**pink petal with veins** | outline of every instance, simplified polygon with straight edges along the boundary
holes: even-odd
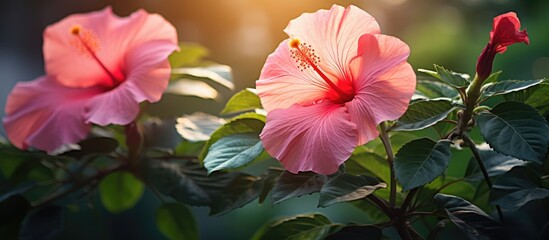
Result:
[[[270,112],[267,116],[267,122],[260,136],[263,144],[268,152],[274,157],[280,160],[285,169],[293,173],[297,173],[301,171],[312,171],[323,174],[330,174],[335,173],[338,169],[339,165],[349,158],[356,145],[357,140],[356,131],[356,124],[350,121],[349,116],[345,108],[341,105],[332,103],[328,101],[305,107],[296,104],[289,108],[285,109],[278,109]]]
[[[380,33],[380,28],[377,22],[371,15],[360,9],[352,5],[346,8],[334,4],[329,10],[320,10],[314,13],[305,13],[290,22],[284,31],[291,37],[297,37],[307,44],[311,45],[321,57],[320,67],[334,77],[336,81],[350,78],[348,66],[350,62],[357,54],[357,42],[360,37],[365,34],[375,34]]]
[[[312,171],[325,174],[333,173],[350,155],[355,147],[371,140],[378,136],[377,125],[383,121],[396,119],[404,113],[415,89],[416,77],[410,65],[406,62],[410,51],[407,45],[396,38],[379,34],[379,27],[376,21],[367,13],[353,6],[346,8],[334,5],[330,10],[323,10],[310,14],[305,14],[290,22],[285,31],[291,38],[282,42],[275,51],[268,57],[257,84],[258,94],[264,107],[268,112],[266,125],[261,135],[264,146],[271,155],[279,160],[286,169],[294,173],[301,171]]]
[[[50,26],[44,31],[44,53],[46,73],[50,76],[54,77],[61,83],[69,87],[76,87],[101,86],[112,87],[112,80],[108,73],[100,66],[76,35],[71,33],[71,29],[77,25],[82,27],[81,36],[94,52],[97,57],[112,74],[121,82],[125,81],[132,70],[127,61],[128,56],[135,48],[147,43],[155,42],[172,46],[168,49],[162,48],[155,54],[162,55],[168,55],[177,49],[177,35],[174,27],[157,14],[150,14],[143,10],[139,10],[127,17],[119,17],[113,14],[111,8],[108,7],[99,11],[82,14],[73,14]]]
[[[345,105],[349,108],[352,121],[357,122],[359,134],[359,146],[375,138],[378,134],[375,126],[384,121],[398,119],[406,110],[415,89],[416,81],[416,76],[411,66],[406,61],[410,51],[409,47],[403,42],[397,38],[385,35],[377,34],[372,35],[368,34],[361,37],[358,44],[358,56],[352,63],[353,76],[356,75],[355,86],[357,91],[355,99]]]
[[[139,103],[143,101],[157,102],[168,85],[171,70],[168,60],[169,54],[178,49],[176,32],[174,27],[159,15],[150,14],[143,10],[139,10],[128,17],[117,17],[108,6],[104,10],[83,14],[74,14],[48,27],[44,33],[44,53],[47,76],[31,82],[18,84],[8,98],[4,123],[9,138],[17,147],[24,148],[31,146],[50,151],[64,144],[77,142],[85,138],[91,123],[102,125],[117,124],[127,124],[135,120],[139,112]]]
[[[379,26],[373,17],[367,13],[353,6],[346,8],[335,5],[329,10],[320,10],[314,13],[306,13],[291,21],[284,31],[292,38],[297,38],[307,45],[311,45],[311,49],[320,57],[319,67],[336,85],[340,81],[352,81],[348,65],[357,52],[357,41],[361,35],[380,32]],[[296,67],[296,60],[290,56],[290,50],[286,39],[277,48],[267,59],[257,83],[257,89],[263,105],[267,111],[279,108],[286,108],[296,103],[304,105],[311,104],[316,100],[322,99],[330,90],[325,81],[311,68],[301,70]]]
[[[6,117],[2,120],[7,134],[12,144],[21,149],[25,149],[31,146],[48,151],[53,151],[64,144],[75,143],[83,139],[87,136],[91,125],[84,123],[84,107],[87,100],[91,97],[101,92],[99,88],[67,88],[46,76],[44,76],[29,82],[22,82],[17,84],[8,97],[6,107]]]

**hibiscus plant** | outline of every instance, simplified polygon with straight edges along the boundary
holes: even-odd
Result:
[[[321,213],[304,213],[267,223],[254,234],[253,239],[465,239],[549,239],[549,124],[549,85],[546,79],[522,80],[502,80],[492,69],[493,60],[511,45],[530,41],[516,14],[511,12],[495,17],[488,43],[478,58],[474,77],[435,65],[433,70],[414,69],[407,59],[412,49],[400,39],[383,34],[375,18],[355,6],[343,7],[335,5],[330,9],[303,14],[290,22],[284,31],[288,35],[267,58],[254,88],[245,89],[234,94],[230,67],[207,60],[207,50],[198,44],[178,43],[176,29],[159,15],[140,10],[127,17],[118,17],[108,8],[95,12],[71,15],[44,30],[45,75],[35,80],[17,84],[8,97],[3,122],[8,139],[0,143],[0,236],[4,239],[58,238],[65,212],[85,201],[94,206],[96,196],[107,211],[115,214],[133,208],[147,190],[163,202],[156,210],[156,226],[168,239],[199,239],[197,224],[190,206],[208,207],[212,216],[222,215],[255,201],[276,204],[292,198],[318,193],[318,201],[313,204],[323,209],[335,204],[351,204],[365,214],[364,222],[335,223]]]

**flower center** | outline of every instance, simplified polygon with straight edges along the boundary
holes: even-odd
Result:
[[[314,50],[311,45],[308,45],[297,38],[292,38],[289,43],[290,50],[291,54],[290,56],[294,59],[298,65],[297,67],[302,71],[311,68],[321,77],[338,96],[338,100],[342,102],[348,102],[354,98],[353,94],[348,92],[344,91],[337,85],[322,71],[318,65],[321,62],[320,57],[317,56]]]
[[[77,48],[81,53],[94,59],[110,78],[113,88],[119,85],[122,81],[116,78],[112,73],[98,57],[96,53],[99,49],[99,42],[97,37],[94,32],[84,28],[78,24],[74,24],[70,29],[70,34],[76,37],[70,43]]]

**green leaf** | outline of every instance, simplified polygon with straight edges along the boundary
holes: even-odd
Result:
[[[329,235],[325,240],[338,240],[342,239],[359,240],[381,240],[383,236],[382,229],[374,225],[349,225],[342,228],[338,231],[334,233]]]
[[[208,49],[201,45],[202,44],[188,42],[184,43],[183,42],[179,44],[180,50],[171,54],[169,57],[170,66],[174,68],[184,66],[192,66],[200,64],[203,58],[207,56],[209,53]]]
[[[549,190],[542,188],[533,188],[529,189],[524,189],[505,195],[505,196],[494,201],[492,203],[500,206],[507,209],[517,209],[521,207],[527,203],[534,200],[544,199],[549,198]]]
[[[386,188],[387,184],[381,182],[376,178],[368,176],[355,176],[347,174],[341,174],[329,180],[322,188],[320,192],[319,207],[326,207],[336,203],[351,201],[363,198],[373,193],[377,188]]]
[[[34,157],[30,156],[25,156],[30,154],[24,152],[12,146],[4,145],[0,145],[0,172],[3,177],[7,179],[12,177],[12,176],[17,170],[24,162],[29,160],[33,160]]]
[[[490,74],[488,78],[486,78],[485,82],[484,80],[484,84],[495,82],[498,80],[500,75],[501,75],[502,71],[501,70]]]
[[[198,112],[190,115],[185,115],[177,119],[176,129],[179,134],[185,139],[192,142],[205,141],[209,139],[211,134],[226,122],[224,119],[205,113]]]
[[[549,84],[541,84],[540,86],[536,87],[536,88],[528,97],[525,102],[527,104],[533,107],[538,111],[544,116],[547,116],[549,113],[549,101],[547,101],[547,97],[549,94]],[[547,80],[545,80],[545,83],[547,83]]]
[[[234,87],[232,75],[232,71],[231,67],[227,65],[213,64],[213,65],[197,67],[192,67],[176,68],[172,70],[172,74],[176,75],[180,75],[187,78],[191,79],[195,79],[204,80],[211,84],[211,86],[215,89],[219,91],[224,89],[233,91]]]
[[[491,150],[479,150],[479,153],[488,173],[490,177],[498,176],[505,173],[511,169],[516,166],[523,165],[525,162],[516,158],[504,155]],[[464,176],[469,180],[475,181],[479,181],[484,179],[483,175],[475,159],[471,158],[468,165]]]
[[[47,153],[39,151],[23,150],[18,149],[12,145],[0,143],[0,172],[5,178],[9,178],[12,184],[18,184],[26,180],[48,180],[53,177],[50,169],[41,164],[42,160],[51,161],[63,161],[67,160],[67,157],[62,155],[54,156],[48,155]],[[35,173],[39,172],[39,174]]]
[[[184,96],[192,96],[201,98],[206,99],[221,100],[221,96],[217,90],[208,84],[202,81],[190,79],[183,78],[179,78],[179,79],[171,81],[166,89],[165,94],[177,95]]]
[[[518,102],[504,102],[494,107],[491,111],[485,111],[480,113],[477,120],[481,133],[484,138],[495,151],[524,160],[542,163],[547,151],[549,140],[549,127],[545,119],[538,114],[535,109],[526,104]]]
[[[129,172],[114,172],[103,178],[99,184],[99,191],[101,198],[100,198],[103,205],[107,210],[113,213],[118,213],[131,208],[135,206],[142,196],[144,191],[144,184]]]
[[[260,204],[264,202],[267,197],[269,193],[274,187],[277,181],[280,176],[284,171],[281,169],[269,168],[267,172],[264,174],[262,176],[263,183],[259,197],[259,200],[258,200]]]
[[[205,157],[206,157],[211,146],[220,139],[226,136],[242,133],[255,133],[258,135],[260,134],[265,124],[266,118],[264,115],[254,113],[244,113],[230,120],[225,124],[220,127],[212,134],[210,138],[207,142],[200,155],[200,160],[203,161]]]
[[[225,214],[233,210],[241,207],[245,205],[253,200],[258,197],[262,189],[262,182],[260,178],[254,176],[243,174],[238,174],[233,180],[230,184],[223,189],[220,194],[214,197],[214,201],[210,205],[211,210],[209,215],[213,215],[217,216]]]
[[[407,110],[402,117],[401,116],[393,126],[391,130],[400,131],[410,131],[423,129],[433,125],[442,120],[446,118],[449,113],[455,109],[454,105],[453,105],[451,100],[441,99],[436,100],[421,100],[413,102],[410,104]]]
[[[0,219],[0,237],[7,239],[18,239],[19,230],[22,222],[28,212],[31,208],[30,204],[22,195],[16,194],[8,197],[0,201],[0,216],[2,216]]]
[[[319,192],[324,184],[325,184],[328,178],[327,176],[311,172],[302,172],[298,174],[294,174],[287,171],[281,174],[275,186],[272,191],[272,195],[273,203],[276,204],[291,198],[297,197],[312,193]]]
[[[264,229],[260,229],[260,231],[256,233],[252,239],[257,240],[282,240],[280,239],[289,240],[320,240],[325,238],[337,225],[332,224],[330,220],[321,214],[311,214],[307,215],[298,215],[291,218],[281,220],[274,223]]]
[[[516,199],[519,197],[526,197],[529,193],[529,191],[534,191],[541,186],[541,180],[538,172],[529,166],[525,165],[526,166],[518,166],[513,168],[509,171],[498,178],[493,185],[490,194],[490,202],[495,204],[497,202],[504,204],[502,207],[507,208],[514,209],[525,204],[530,200],[536,199],[535,198],[525,199],[520,199],[525,202],[520,202]],[[512,202],[521,203],[515,206]]]
[[[215,196],[219,195],[228,184],[233,180],[235,176],[231,174],[227,174],[219,172],[208,176],[206,169],[202,168],[199,164],[191,161],[154,161],[150,160],[145,165],[146,169],[143,170],[147,184],[160,192],[173,198],[178,201],[195,206],[209,206],[214,200]]]
[[[469,79],[468,81],[469,76],[466,74],[456,73],[448,70],[443,67],[436,65],[434,65],[436,72],[431,71],[422,69],[419,69],[419,71],[430,75],[440,80],[445,83],[450,85],[456,88],[464,88],[468,86],[469,84]]]
[[[417,90],[420,94],[432,99],[433,98],[448,98],[453,99],[459,95],[455,88],[452,87],[438,81],[430,80],[418,80],[417,83]]]
[[[479,208],[465,200],[458,197],[442,194],[436,194],[434,199],[439,208],[444,208],[449,218],[468,238],[473,240],[480,239],[501,239],[503,232],[502,225]]]
[[[57,156],[50,158],[46,157],[40,158],[37,156],[27,155],[29,159],[25,159],[22,163],[20,163],[12,174],[9,182],[15,186],[20,186],[25,184],[29,182],[34,183],[38,183],[45,182],[54,181],[55,177],[53,169],[41,163],[41,161],[63,161],[63,158],[56,158],[62,156]],[[40,186],[36,186],[26,190],[23,195],[30,201],[35,201],[41,198],[51,190],[52,185],[44,185]]]
[[[252,161],[262,153],[264,149],[258,135],[254,133],[248,133],[244,134],[236,134],[227,136],[220,139],[211,146],[205,159],[204,160],[204,165],[209,173],[220,170],[227,169],[232,169],[244,166]]]
[[[156,216],[156,224],[158,228],[168,239],[177,240],[198,240],[198,227],[191,211],[188,207],[182,204],[176,203],[168,203],[161,206],[157,209]]]
[[[23,223],[20,230],[19,239],[23,240],[46,239],[57,239],[61,236],[63,229],[64,218],[63,214],[63,210],[61,207],[53,205],[48,205],[39,209],[28,216]]]
[[[543,79],[536,80],[507,80],[491,83],[484,86],[483,94],[483,98],[487,98],[493,96],[505,94],[522,90],[535,86],[543,82]]]
[[[435,142],[427,138],[421,138],[408,143],[401,148],[396,155],[394,164],[396,176],[399,181],[402,185],[404,191],[412,189],[423,185],[432,181],[437,177],[441,175],[448,166],[449,161],[451,157],[450,147],[450,141],[446,140],[440,140],[439,142]]]
[[[492,188],[493,193],[499,192],[504,193],[510,193],[521,190],[526,189],[530,189],[539,187],[541,183],[540,176],[538,171],[539,165],[532,166],[526,165],[514,167],[510,170],[497,179]]]
[[[549,81],[546,77],[542,83],[536,86],[532,87],[519,91],[503,95],[503,96],[506,101],[514,101],[523,102],[531,106],[539,112],[542,116],[547,117],[549,114],[549,101],[547,101],[547,97],[549,94]]]
[[[195,206],[209,206],[211,210],[210,214],[215,215],[219,215],[240,207],[244,205],[257,197],[261,190],[261,179],[247,174],[235,172],[231,173],[215,172],[210,175],[197,162],[176,160],[152,161],[146,163],[143,170],[148,185],[162,193],[171,197],[178,201]]]
[[[249,111],[262,108],[261,102],[259,97],[255,89],[251,88],[247,88],[232,96],[227,103],[225,107],[221,112],[221,114],[232,114],[242,112]]]

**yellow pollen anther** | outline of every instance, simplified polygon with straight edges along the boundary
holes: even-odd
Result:
[[[87,29],[78,24],[74,24],[70,29],[70,32],[73,36],[70,42],[80,53],[85,55],[96,61],[99,66],[110,76],[112,83],[112,87],[117,86],[121,81],[115,77],[107,67],[103,63],[96,54],[99,50],[99,40],[95,33],[91,29]]]
[[[297,64],[297,67],[302,71],[311,67],[315,68],[320,61],[320,59],[315,52],[311,45],[308,45],[296,38],[294,38],[288,43],[292,49],[290,49],[290,57],[294,59]]]
[[[302,71],[309,69],[314,70],[330,87],[332,89],[338,94],[341,101],[346,102],[352,99],[353,95],[349,93],[345,92],[332,81],[321,69],[319,65],[321,61],[319,56],[315,52],[311,45],[301,41],[296,38],[292,38],[289,43],[290,51],[290,57],[294,59],[299,70]]]
[[[74,35],[79,35],[82,29],[82,26],[78,24],[74,24],[70,29],[70,33]]]
[[[301,41],[297,38],[292,38],[289,43],[289,46],[292,48],[298,48],[301,43]]]
[[[84,28],[84,27],[78,24],[74,24],[70,29],[70,33],[73,37],[70,41],[71,45],[77,48],[79,52],[87,56],[93,57],[93,56],[99,49],[99,41],[96,35],[92,30]]]

